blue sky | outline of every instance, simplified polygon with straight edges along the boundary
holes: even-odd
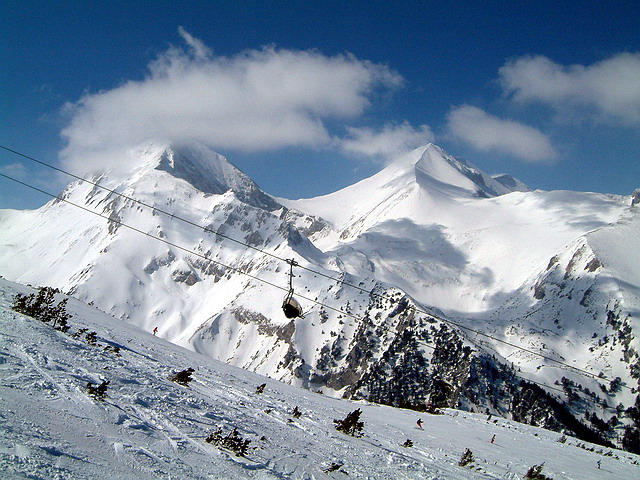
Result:
[[[161,141],[195,138],[225,155],[271,194],[291,198],[310,197],[334,191],[380,170],[396,153],[431,141],[489,173],[510,173],[536,189],[562,189],[627,194],[640,187],[640,10],[636,1],[524,2],[383,2],[229,1],[43,2],[6,0],[0,4],[0,145],[85,175],[90,169],[127,167],[120,152],[150,139]],[[4,151],[0,151],[0,171],[57,193],[66,180]],[[0,178],[0,208],[35,208],[49,199]]]

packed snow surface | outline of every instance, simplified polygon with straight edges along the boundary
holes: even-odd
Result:
[[[570,437],[562,444],[560,434],[496,418],[448,409],[438,416],[360,402],[340,400],[303,390],[222,363],[174,345],[71,298],[69,304],[71,330],[65,334],[33,318],[11,311],[15,293],[30,293],[32,289],[0,279],[0,472],[3,478],[76,479],[155,479],[162,478],[193,479],[275,478],[317,479],[326,478],[393,479],[520,479],[530,467],[544,463],[543,473],[554,479],[628,479],[640,477],[640,456],[588,444]],[[220,426],[226,434],[236,427],[240,435],[251,442],[245,458],[204,441]],[[332,420],[341,419],[357,408],[361,409],[364,435],[358,439],[336,431]],[[110,381],[104,402],[87,396],[86,383],[98,384],[104,380]],[[170,375],[187,368],[194,368],[193,379],[188,388],[167,380]],[[97,346],[71,335],[82,328],[97,332]],[[470,449],[475,460],[466,467],[457,465],[466,449]],[[295,406],[303,413],[298,419],[292,415]],[[120,356],[104,348],[120,347]],[[266,382],[263,394],[255,389]],[[422,417],[423,430],[415,424]],[[333,472],[325,471],[338,465],[343,465]],[[411,439],[413,446],[401,446]]]

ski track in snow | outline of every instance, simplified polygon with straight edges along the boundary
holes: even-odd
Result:
[[[0,468],[3,478],[70,479],[155,479],[159,478],[200,479],[312,479],[335,478],[378,479],[521,479],[529,467],[545,462],[544,473],[554,479],[627,479],[640,477],[640,456],[592,445],[594,452],[579,448],[577,438],[559,444],[560,434],[495,418],[489,422],[485,415],[451,410],[436,416],[377,405],[335,399],[290,386],[207,358],[172,344],[72,299],[69,304],[71,333],[82,327],[98,332],[98,348],[9,309],[15,294],[29,289],[0,279]],[[242,437],[251,441],[247,457],[239,457],[204,441],[219,426],[227,433],[235,427]],[[363,410],[364,436],[356,439],[335,430],[332,419],[341,419],[357,408]],[[106,398],[102,402],[85,395],[85,385],[110,380]],[[188,367],[196,369],[189,388],[167,380],[170,375]],[[457,465],[466,448],[471,449],[476,459],[471,468]],[[104,345],[120,346],[121,356],[103,350]],[[330,474],[323,471],[335,462],[344,466]],[[303,413],[299,419],[290,415],[296,405]],[[423,418],[424,431],[416,426],[417,417]],[[257,385],[267,384],[263,394],[256,393]],[[409,438],[414,447],[400,446]],[[602,460],[602,469],[597,470],[596,461]]]

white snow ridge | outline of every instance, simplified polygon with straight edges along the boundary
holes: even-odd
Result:
[[[58,198],[34,211],[0,210],[0,273],[2,277],[2,436],[0,466],[9,478],[344,478],[522,478],[529,468],[544,463],[543,473],[551,478],[632,478],[637,475],[640,438],[640,324],[640,210],[631,197],[567,191],[534,191],[507,174],[494,177],[430,144],[399,158],[376,175],[327,196],[292,201],[272,197],[220,155],[197,143],[145,146],[128,176],[109,172],[70,184]],[[69,296],[70,330],[65,333],[12,309],[16,293],[31,293],[26,284],[55,287]],[[289,259],[295,260],[292,284],[306,315],[288,320],[280,308],[289,287]],[[352,437],[337,431],[332,421],[361,408],[364,436]],[[245,456],[237,457],[229,447],[215,442],[234,430],[250,444]],[[186,368],[196,369],[188,388],[167,380],[170,375]],[[103,401],[87,395],[86,384],[110,381]],[[476,459],[466,467],[458,465],[467,447]],[[97,331],[97,347],[84,338]],[[261,395],[255,387],[268,384]],[[421,416],[424,430],[414,424]]]

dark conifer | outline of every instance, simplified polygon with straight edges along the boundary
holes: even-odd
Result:
[[[106,396],[107,388],[110,382],[108,381],[104,381],[96,387],[93,383],[89,382],[86,387],[87,394],[91,396],[97,400],[104,400],[105,396]]]
[[[12,307],[13,310],[32,317],[46,323],[53,321],[53,326],[59,325],[58,328],[64,331],[68,330],[67,321],[72,316],[66,312],[67,297],[54,306],[55,296],[59,291],[50,287],[41,287],[37,293],[33,293],[27,296],[20,294],[15,295]]]
[[[474,462],[474,456],[471,450],[467,448],[463,454],[459,462],[459,466],[463,467],[468,465]]]
[[[627,425],[625,428],[622,440],[622,445],[623,449],[629,452],[636,454],[640,454],[640,429]]]
[[[91,332],[86,334],[85,338],[88,345],[95,346],[97,345],[97,332],[93,331]]]
[[[192,374],[195,370],[192,368],[188,368],[171,376],[169,379],[170,380],[180,384],[186,386],[193,380],[191,377]]]
[[[324,469],[323,470],[324,473],[328,473],[336,471],[338,471],[344,464],[334,462],[331,465]]]
[[[362,412],[360,409],[357,409],[350,413],[342,420],[334,419],[333,423],[336,425],[336,430],[343,432],[343,433],[357,437],[363,436],[362,429],[363,431],[364,422],[359,421],[360,416]]]
[[[547,476],[542,473],[543,465],[544,467],[544,462],[539,465],[533,465],[527,472],[524,477],[525,479],[534,480],[552,480],[552,478]]]
[[[238,456],[245,456],[248,450],[249,445],[251,441],[243,438],[238,432],[236,427],[227,435],[223,435],[223,431],[221,427],[205,439],[206,442],[214,444],[220,448],[224,448],[233,451]]]

